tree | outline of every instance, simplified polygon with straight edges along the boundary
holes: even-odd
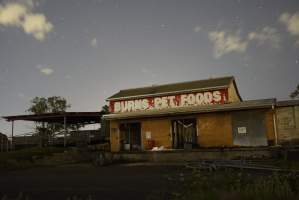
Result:
[[[299,97],[299,83],[296,88],[290,95],[290,96],[292,99],[297,98]]]
[[[52,113],[66,112],[67,109],[70,108],[70,104],[68,104],[65,98],[58,96],[47,97],[49,98],[41,97],[36,97],[31,100],[31,105],[27,111],[33,114],[37,114]],[[63,124],[55,123],[36,122],[35,130],[36,130],[37,135],[39,135],[41,139],[41,147],[44,142],[43,140],[47,140],[51,138],[54,134],[55,133],[60,131],[64,129]]]
[[[107,137],[107,141],[109,137],[109,132],[110,126],[109,121],[105,120],[106,119],[101,118],[100,122],[101,124],[101,128],[100,130],[102,135],[106,135],[104,136]],[[102,112],[104,116],[104,114],[108,114],[110,113],[109,111],[109,107],[108,105],[104,105],[105,106],[102,106],[101,112]]]
[[[109,106],[107,105],[103,105],[105,106],[102,106],[101,112],[103,112],[105,114],[109,114]]]
[[[70,109],[70,104],[67,104],[67,102],[65,98],[58,96],[53,96],[51,97],[46,98],[44,97],[35,97],[35,98],[31,100],[32,105],[31,106],[27,111],[35,114],[52,113],[65,112],[69,107]]]

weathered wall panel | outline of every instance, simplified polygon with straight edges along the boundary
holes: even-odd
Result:
[[[280,107],[276,109],[277,127],[278,136],[278,140],[279,144],[298,144],[299,142],[299,107],[297,106],[289,106],[287,107]]]
[[[141,123],[142,141],[144,149],[149,149],[149,145],[148,140],[150,140],[146,138],[147,134],[151,136],[151,140],[154,140],[156,146],[161,147],[159,146],[163,146],[166,148],[171,148],[172,146],[171,133],[171,124],[170,119],[164,118],[160,118],[162,119],[152,119],[142,120]]]
[[[229,113],[225,113],[223,112],[221,113],[211,113],[199,115],[198,120],[198,127],[199,131],[198,136],[198,143],[200,147],[207,147],[232,146],[232,133],[231,118]]]
[[[233,137],[233,144],[237,146],[267,146],[268,142],[267,141],[266,117],[266,112],[263,110],[257,111],[259,110],[251,110],[249,111],[241,111],[233,112],[232,115]]]

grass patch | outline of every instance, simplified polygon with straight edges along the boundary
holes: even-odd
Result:
[[[250,173],[242,171],[231,170],[221,171],[220,170],[211,172],[195,171],[191,175],[178,178],[177,180],[182,183],[182,190],[177,193],[172,193],[172,199],[205,200],[232,200],[236,199],[249,200],[255,199],[262,200],[286,199],[291,200],[299,199],[299,182],[298,177],[288,174],[282,174],[262,175],[252,172]]]
[[[22,169],[34,166],[35,165],[34,161],[38,159],[41,159],[47,156],[51,156],[54,153],[59,153],[64,152],[65,149],[61,148],[54,148],[50,147],[52,148],[33,148],[15,151],[0,153],[0,168],[5,169]]]

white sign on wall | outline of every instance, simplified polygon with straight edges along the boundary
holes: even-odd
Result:
[[[238,134],[247,134],[247,130],[246,127],[238,127]]]
[[[146,139],[149,140],[151,139],[151,132],[150,131],[146,131],[146,135],[145,133],[146,137]]]

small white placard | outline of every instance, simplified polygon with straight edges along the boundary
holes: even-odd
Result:
[[[151,138],[151,133],[152,132],[148,131],[146,133],[146,139],[150,140]]]
[[[246,127],[238,127],[238,134],[246,134],[247,132],[247,131]]]

